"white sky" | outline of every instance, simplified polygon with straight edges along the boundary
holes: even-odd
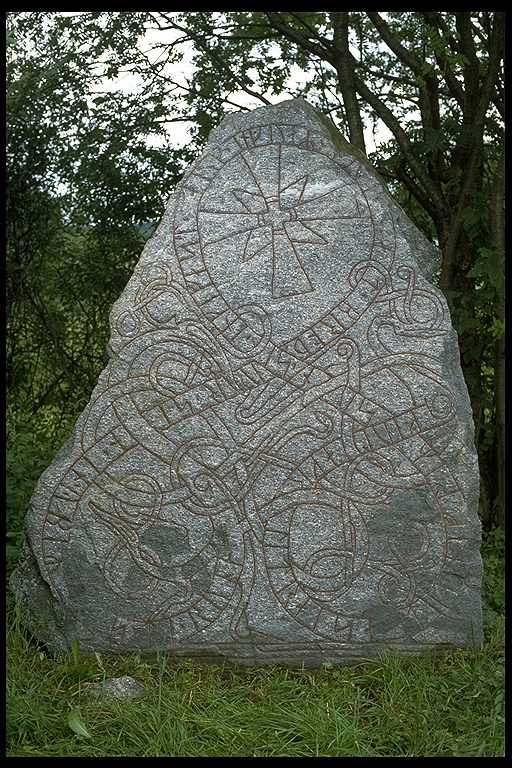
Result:
[[[194,70],[192,62],[193,49],[190,43],[184,43],[179,47],[182,54],[181,60],[165,66],[164,73],[173,80],[181,84],[186,85]],[[313,78],[313,73],[305,73],[298,65],[293,65],[291,69],[291,76],[287,81],[281,93],[277,97],[268,92],[263,94],[269,101],[276,103],[292,96],[291,90],[307,77],[309,79]],[[125,93],[132,93],[142,85],[139,77],[130,73],[125,73],[113,80],[105,80],[101,85],[101,89],[107,91],[119,90]],[[161,32],[157,30],[149,30],[144,37],[140,39],[138,46],[141,51],[147,51],[157,44],[165,42],[169,43],[182,34],[173,30]],[[379,119],[374,136],[372,126],[366,127],[364,133],[368,152],[373,152],[379,144],[386,142],[391,138],[391,134],[384,124]],[[192,124],[178,122],[169,124],[168,131],[172,138],[172,145],[177,146],[184,146],[190,139],[190,129]],[[236,104],[242,107],[256,108],[262,106],[262,102],[242,90],[232,93],[229,98],[232,103],[225,108],[231,111],[236,108],[231,104]],[[154,62],[162,52],[157,50],[146,54],[150,61]],[[152,144],[162,143],[161,137],[155,136],[149,138]],[[74,15],[72,11],[65,15]]]

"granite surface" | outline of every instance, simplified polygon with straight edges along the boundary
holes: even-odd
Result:
[[[53,650],[67,649],[75,638],[83,651],[155,653],[256,665],[278,663],[310,666],[351,663],[389,649],[406,654],[482,641],[480,530],[478,515],[478,470],[470,405],[446,301],[430,280],[440,255],[396,205],[367,162],[303,100],[294,100],[248,112],[227,115],[170,199],[158,230],[147,244],[129,282],[111,313],[110,359],[72,435],[38,483],[27,514],[24,554],[11,582],[31,631]]]

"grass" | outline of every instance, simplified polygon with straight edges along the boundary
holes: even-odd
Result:
[[[19,624],[15,608],[9,599],[7,707],[7,734],[8,756],[473,756],[502,756],[504,747],[503,652],[504,623],[500,605],[496,603],[499,556],[496,534],[484,549],[485,561],[493,566],[486,571],[485,643],[481,649],[459,650],[434,659],[388,656],[357,667],[301,671],[277,667],[249,671],[227,666],[203,666],[187,662],[172,664],[163,657],[151,664],[135,656],[117,658],[64,656],[56,660],[48,657],[30,639]],[[131,675],[146,687],[147,693],[134,701],[98,700],[87,695],[87,683],[124,675]],[[68,722],[71,714],[84,726],[86,735],[76,734]]]
[[[485,571],[483,586],[485,641],[482,648],[455,651],[436,658],[386,656],[367,664],[346,668],[325,668],[313,671],[290,670],[280,666],[250,671],[227,666],[203,666],[189,662],[171,664],[163,657],[151,664],[136,656],[109,658],[98,655],[81,659],[76,653],[52,660],[33,642],[20,625],[12,598],[8,596],[7,667],[7,756],[135,756],[139,757],[160,756],[395,756],[502,756],[504,752],[504,616],[503,535],[499,529],[486,536],[483,548]],[[35,479],[13,459],[11,481],[18,484],[9,496],[11,502],[9,566],[14,563],[22,516]],[[146,687],[146,695],[133,701],[100,700],[87,696],[87,684],[129,674]],[[36,475],[47,457],[31,458],[32,474]]]

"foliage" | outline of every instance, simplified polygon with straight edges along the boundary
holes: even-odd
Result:
[[[25,421],[39,412],[56,428],[65,411],[78,414],[88,401],[98,375],[106,360],[106,348],[109,334],[108,315],[111,306],[123,288],[144,242],[142,236],[133,228],[121,230],[94,228],[80,230],[56,225],[51,237],[39,246],[28,268],[25,256],[15,279],[10,280],[10,301],[8,311],[8,341],[7,346],[9,415],[17,421]]]
[[[69,434],[72,424],[70,420],[61,420],[59,428],[56,432],[51,427],[59,420],[61,409],[56,406],[56,413],[48,415],[44,414],[32,422],[23,423],[12,416],[8,417],[8,449],[6,453],[6,496],[7,500],[6,533],[7,538],[6,553],[7,569],[8,575],[15,565],[19,552],[23,534],[24,517],[37,481]]]
[[[503,616],[505,611],[505,575],[504,571],[505,553],[505,531],[501,528],[496,528],[486,533],[483,539],[482,554],[485,567],[483,581],[484,609],[484,615],[486,625],[490,625],[497,620],[497,617]]]
[[[182,174],[179,158],[166,140],[159,149],[148,145],[148,135],[160,129],[150,103],[135,97],[92,93],[102,78],[89,55],[96,55],[76,26],[75,56],[69,48],[70,35],[66,34],[71,18],[58,16],[63,25],[51,27],[52,14],[36,13],[8,15],[7,112],[7,192],[7,357],[9,418],[22,424],[37,414],[55,431],[65,411],[77,415],[86,403],[105,361],[109,333],[108,312],[126,283],[146,240],[148,224],[163,215],[166,192]],[[111,45],[118,46],[122,29],[113,31]],[[27,38],[28,29],[41,32]]]
[[[25,511],[37,480],[66,437],[90,395],[105,360],[109,309],[123,288],[147,236],[150,223],[160,219],[168,194],[225,111],[281,100],[284,91],[303,96],[332,119],[346,136],[356,139],[353,106],[331,53],[343,13],[185,12],[84,12],[70,14],[36,11],[7,15],[7,371],[8,375],[7,564],[10,573],[19,552]],[[280,756],[497,756],[503,754],[503,609],[504,603],[503,530],[498,528],[483,537],[485,642],[482,649],[452,652],[434,660],[386,658],[353,668],[309,671],[279,669],[251,670],[144,661],[137,657],[49,658],[21,628],[10,595],[8,621],[7,733],[9,756]],[[386,46],[368,11],[347,14],[354,82],[371,93],[357,96],[363,121],[376,129],[389,109],[403,135],[391,123],[390,139],[369,156],[400,204],[423,231],[443,248],[445,271],[442,277],[460,339],[464,371],[472,394],[484,487],[491,496],[496,484],[496,350],[503,338],[503,251],[494,227],[502,202],[495,192],[503,135],[501,63],[479,140],[474,139],[478,102],[497,51],[494,14],[487,11],[433,14],[411,11],[385,14],[391,33],[421,63],[414,71]],[[87,696],[87,684],[123,674],[133,675],[147,687],[147,696],[133,702],[98,701]],[[192,44],[193,73],[176,83],[166,66],[181,60],[185,45]],[[177,149],[171,132],[174,121],[191,125],[190,145]],[[440,106],[438,123],[426,120],[436,78]],[[118,79],[130,73],[136,78],[136,89],[128,94]],[[437,215],[431,197],[441,193],[444,218]],[[464,192],[471,162],[476,168],[474,185]],[[449,251],[450,228],[460,227]],[[150,28],[160,35],[149,42],[145,35]]]
[[[60,405],[70,411],[69,397],[84,403],[105,360],[108,309],[125,283],[142,245],[141,227],[160,218],[168,194],[224,112],[282,100],[283,91],[306,98],[321,111],[360,149],[366,149],[361,125],[387,131],[387,138],[368,156],[399,203],[428,237],[438,243],[444,256],[438,282],[448,301],[459,337],[462,364],[472,403],[481,471],[481,515],[487,526],[504,519],[503,428],[497,426],[504,397],[501,370],[504,353],[504,248],[502,244],[503,193],[498,190],[504,137],[503,13],[483,10],[472,12],[165,12],[25,12],[8,14],[7,78],[8,236],[7,245],[9,398],[16,418]],[[191,141],[178,148],[173,140],[173,123],[189,124]],[[171,68],[190,50],[192,73],[177,80]],[[122,87],[127,76],[135,83],[132,92]]]

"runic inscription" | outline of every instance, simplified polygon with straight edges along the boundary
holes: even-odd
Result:
[[[335,146],[324,125],[307,104],[298,100],[226,118],[176,190],[157,233],[148,244],[126,289],[112,310],[111,359],[75,429],[71,442],[42,476],[28,513],[25,557],[12,582],[37,634],[54,648],[66,648],[76,638],[84,651],[168,651],[176,655],[231,659],[244,664],[350,662],[373,655],[385,647],[412,654],[436,646],[465,645],[481,638],[478,478],[470,409],[445,299],[427,278],[434,250],[398,209],[374,175],[354,155]]]

